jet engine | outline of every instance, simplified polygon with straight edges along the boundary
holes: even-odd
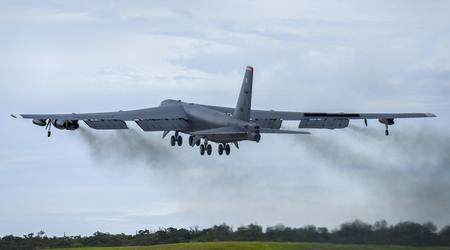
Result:
[[[254,141],[259,142],[261,138],[260,131],[260,127],[258,124],[254,123],[250,123],[243,126],[244,129],[247,130],[248,140],[250,140]]]
[[[261,136],[259,132],[249,132],[248,135],[248,139],[254,141],[259,142],[261,138]]]
[[[394,119],[392,118],[381,118],[377,120],[379,121],[379,122],[385,125],[385,135],[388,136],[389,134],[388,127],[389,125],[393,125],[394,123]]]
[[[394,125],[394,119],[392,118],[380,118],[378,121],[383,124],[388,125]]]
[[[79,128],[79,125],[77,120],[55,120],[53,121],[52,122],[53,126],[59,129],[64,130],[64,129],[69,130],[75,130]]]
[[[32,120],[33,124],[34,124],[38,126],[46,126],[47,124],[46,120],[37,119],[34,119]]]

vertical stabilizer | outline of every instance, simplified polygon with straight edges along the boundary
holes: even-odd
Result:
[[[237,119],[245,121],[249,121],[250,119],[251,102],[252,94],[253,71],[253,67],[249,66],[247,66],[245,74],[237,103],[233,116]]]

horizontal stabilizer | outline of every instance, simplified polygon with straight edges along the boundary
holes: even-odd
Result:
[[[260,133],[264,133],[281,134],[311,134],[310,132],[302,131],[289,130],[273,129],[265,128],[261,128]]]
[[[192,132],[191,135],[218,135],[237,134],[246,134],[246,132],[234,127],[222,127],[218,128],[203,130]]]

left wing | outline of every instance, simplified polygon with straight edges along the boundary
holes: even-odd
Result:
[[[187,117],[182,106],[176,105],[170,105],[166,106],[135,110],[97,113],[86,113],[78,114],[74,113],[70,114],[30,114],[10,115],[15,118],[32,119],[34,124],[42,126],[50,126],[50,123],[60,129],[70,129],[70,126],[74,125],[78,126],[78,121],[82,120],[90,127],[94,129],[126,129],[128,128],[125,121],[135,121],[143,131],[156,131],[179,130],[184,130],[188,128]]]

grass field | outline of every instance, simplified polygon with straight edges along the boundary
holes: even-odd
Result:
[[[352,245],[336,244],[314,243],[286,243],[264,242],[206,242],[202,243],[189,243],[169,244],[149,246],[114,247],[97,247],[75,248],[70,248],[77,250],[219,250],[223,249],[228,250],[254,250],[258,249],[269,250],[360,250],[381,250],[385,249],[390,250],[442,250],[450,250],[450,247],[420,247],[398,246],[367,245]],[[61,250],[65,249],[57,249]]]

